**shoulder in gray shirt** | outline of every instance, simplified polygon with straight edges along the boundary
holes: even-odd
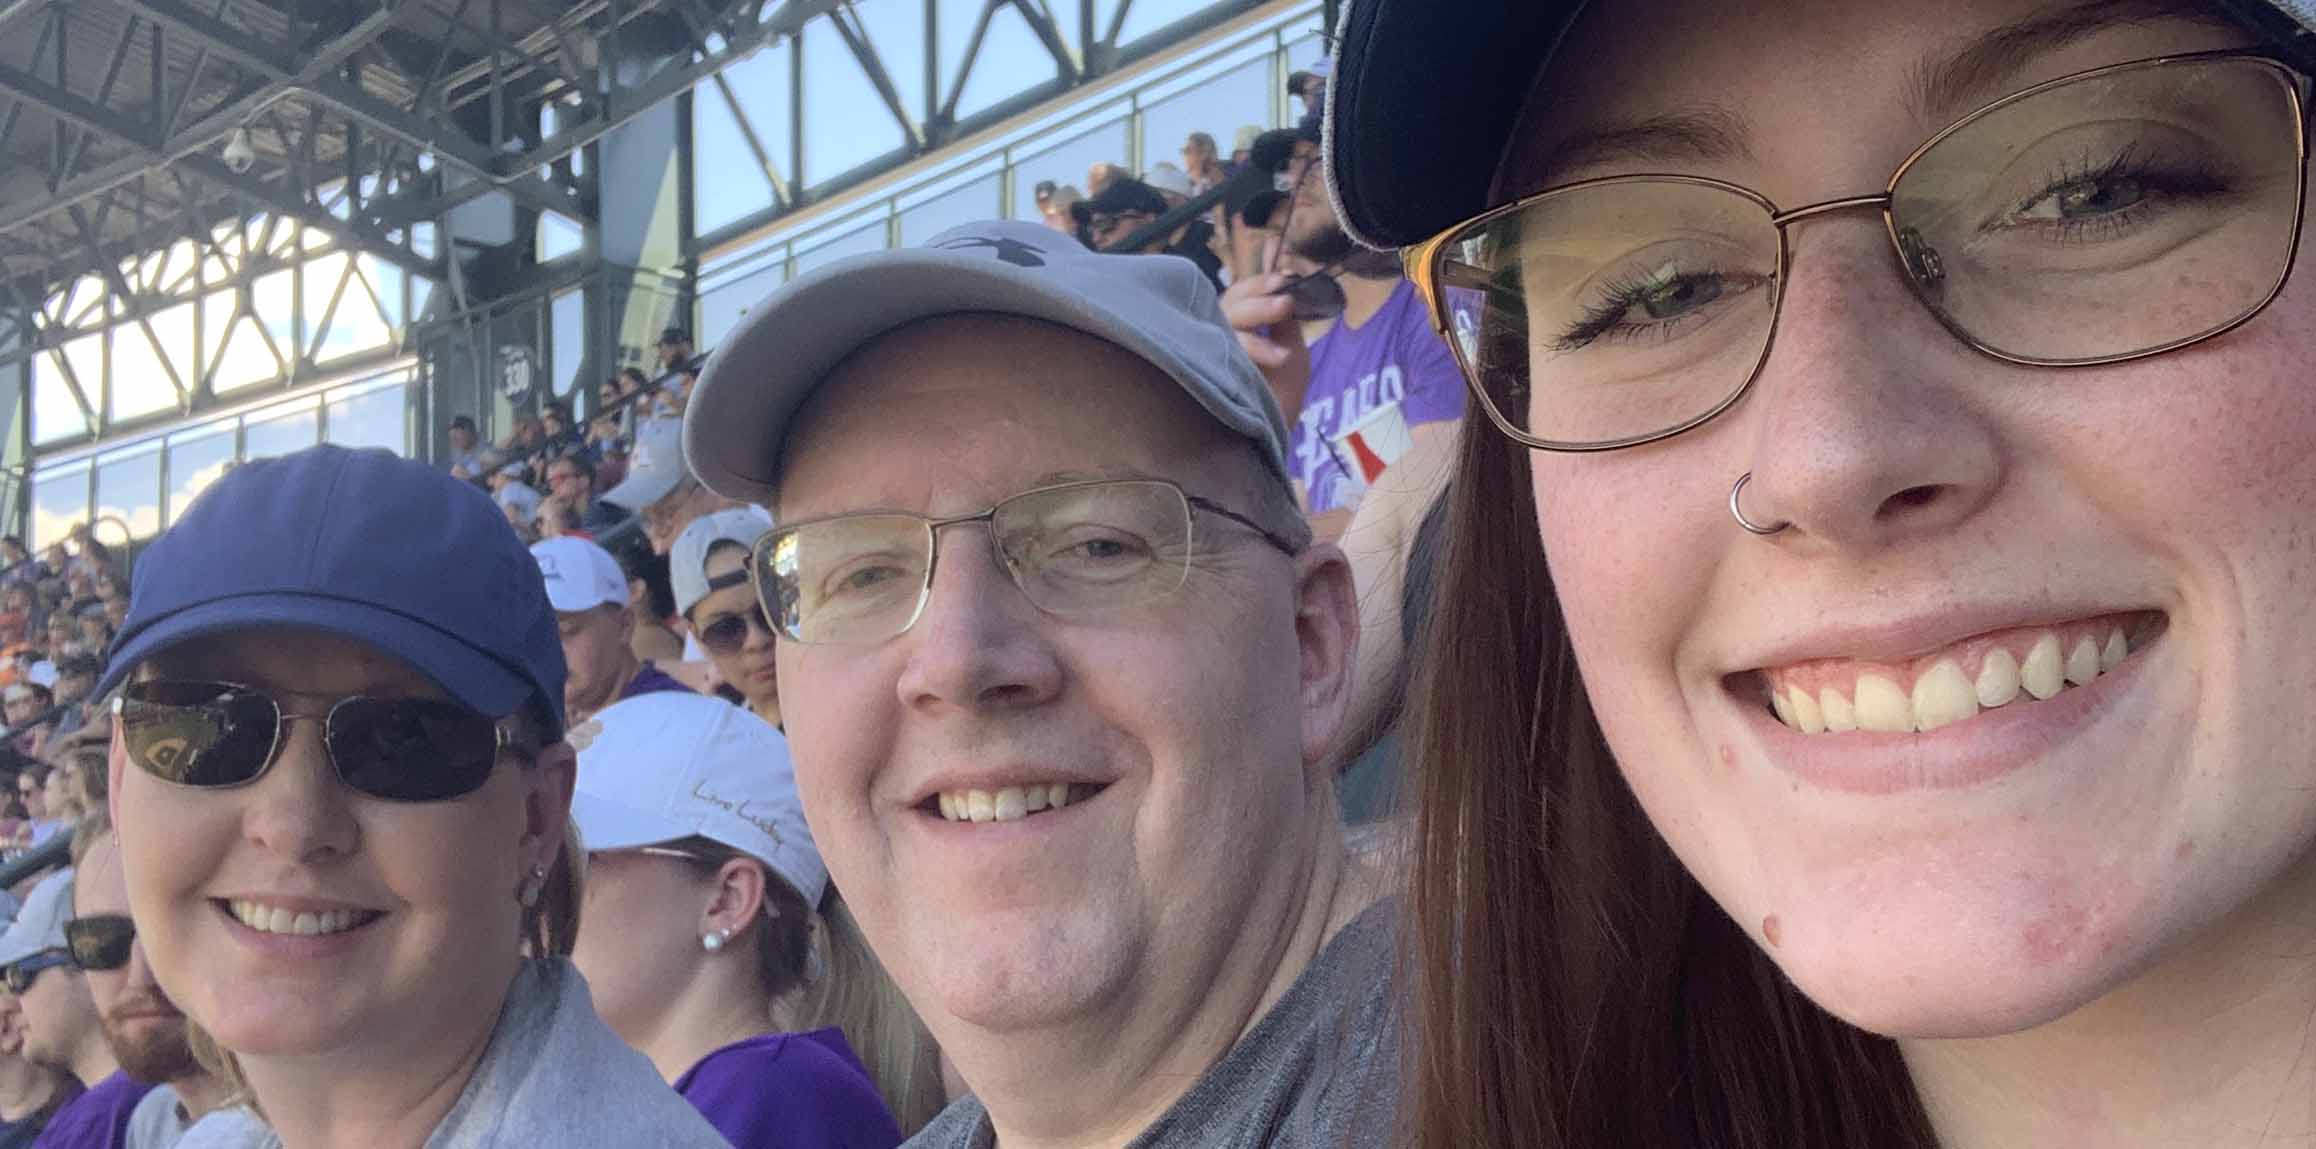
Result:
[[[1393,1007],[1392,982],[1396,950],[1396,903],[1388,900],[1364,911],[1330,940],[1310,966],[1239,1043],[1209,1069],[1161,1117],[1129,1143],[1128,1149],[1350,1149],[1391,1144],[1398,1092],[1398,1017]],[[984,1107],[969,1096],[951,1105],[903,1147],[907,1149],[996,1149],[996,1135]]]

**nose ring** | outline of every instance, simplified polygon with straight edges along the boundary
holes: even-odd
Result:
[[[1738,478],[1730,493],[1728,505],[1731,515],[1742,529],[1756,537],[1767,537],[1777,535],[1792,526],[1789,520],[1781,520],[1771,525],[1765,526],[1756,524],[1747,517],[1741,507],[1741,494],[1753,477],[1749,470]]]

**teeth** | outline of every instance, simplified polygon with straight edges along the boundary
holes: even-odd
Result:
[[[940,816],[947,821],[984,823],[1016,821],[1043,810],[1060,808],[1069,804],[1069,786],[1065,783],[1041,784],[1002,787],[994,791],[972,789],[938,793],[936,798]]]
[[[250,928],[263,932],[301,936],[313,936],[338,933],[349,929],[356,923],[357,911],[347,910],[294,912],[248,900],[234,900],[227,905],[237,920]]]
[[[1914,730],[1911,700],[1893,681],[1878,675],[1866,674],[1857,678],[1855,690],[1855,710],[1859,727],[1864,731],[1904,733]]]
[[[1854,710],[1848,698],[1829,686],[1821,691],[1819,697],[1820,707],[1828,732],[1851,732],[1859,729]]]
[[[1926,732],[1976,716],[1979,710],[1975,686],[1955,661],[1948,659],[1940,661],[1917,679],[1911,697],[1915,729]]]
[[[1814,734],[1824,732],[1826,725],[1819,703],[1807,692],[1797,687],[1791,692],[1790,707],[1793,714],[1793,724],[1805,733]]]
[[[2021,670],[2018,662],[2009,652],[1998,648],[1985,656],[1979,675],[1974,685],[1977,701],[1982,708],[1998,708],[2015,700],[2021,689]]]
[[[2021,686],[2037,700],[2046,700],[2056,695],[2065,686],[2064,670],[2059,639],[2053,634],[2046,633],[2038,639],[2021,665]]]
[[[2022,661],[2008,649],[1987,650],[1974,680],[1954,658],[1940,659],[1917,677],[1910,694],[1889,677],[1878,673],[1860,673],[1850,696],[1829,685],[1812,694],[1797,685],[1772,692],[1771,707],[1781,722],[1806,734],[1860,730],[1885,733],[1926,732],[1972,718],[1983,710],[2008,706],[2023,693],[2036,700],[2047,700],[2070,686],[2084,686],[2120,665],[2131,654],[2130,641],[2121,629],[2114,629],[2103,643],[2091,635],[2079,636],[2070,652],[2056,633],[2045,632],[2035,639]]]

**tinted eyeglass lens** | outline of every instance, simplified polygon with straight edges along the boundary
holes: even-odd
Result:
[[[450,702],[426,699],[377,699],[357,697],[344,700],[331,710],[326,739],[329,752],[344,783],[360,792],[387,800],[422,802],[455,798],[481,788],[496,765],[498,750],[496,722]]]
[[[126,964],[136,936],[132,919],[121,915],[98,915],[70,920],[65,925],[65,933],[72,964],[85,971],[107,971],[120,968]]]
[[[2297,79],[2279,65],[2256,57],[2135,65],[2050,88],[1981,113],[1926,150],[1897,182],[1891,212],[1911,262],[1935,261],[1913,277],[1924,299],[1964,336],[2002,355],[2038,363],[2067,364],[2125,355],[2196,339],[2238,322],[2271,299],[2289,270],[2305,168],[2298,145]]]
[[[198,787],[234,786],[250,782],[264,771],[274,746],[277,718],[274,702],[265,695],[220,684],[155,681],[133,683],[124,689],[120,713],[123,742],[129,760],[153,776],[175,784]]]
[[[69,962],[69,956],[52,951],[45,951],[7,966],[0,976],[10,993],[21,996],[29,990],[41,972]]]
[[[1993,355],[2041,366],[2101,362],[2164,350],[2221,331],[2259,311],[2280,289],[2296,247],[2305,175],[2301,78],[2257,56],[2138,63],[2086,75],[2022,95],[1966,119],[1933,142],[1897,177],[1888,207],[1896,260],[1919,299],[1964,340]],[[1641,177],[1574,184],[1445,237],[1433,269],[1453,348],[1491,413],[1513,429],[1562,449],[1615,447],[1683,428],[1715,414],[1742,392],[1766,355],[1776,314],[1782,249],[1771,206],[1741,190],[1697,179]]]
[[[698,632],[698,638],[702,647],[720,656],[728,656],[739,652],[745,647],[754,628],[760,625],[770,632],[760,608],[749,614],[731,614],[720,616]]]

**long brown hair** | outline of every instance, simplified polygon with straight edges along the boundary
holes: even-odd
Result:
[[[1442,575],[1411,697],[1418,814],[1407,948],[1412,1012],[1405,1133],[1417,1149],[1613,1146],[1630,1149],[1934,1149],[1937,1142],[1894,1043],[1835,1020],[1806,999],[1692,879],[1646,818],[1618,772],[1589,704],[1543,557],[1525,451],[1477,416],[1465,421]]]

